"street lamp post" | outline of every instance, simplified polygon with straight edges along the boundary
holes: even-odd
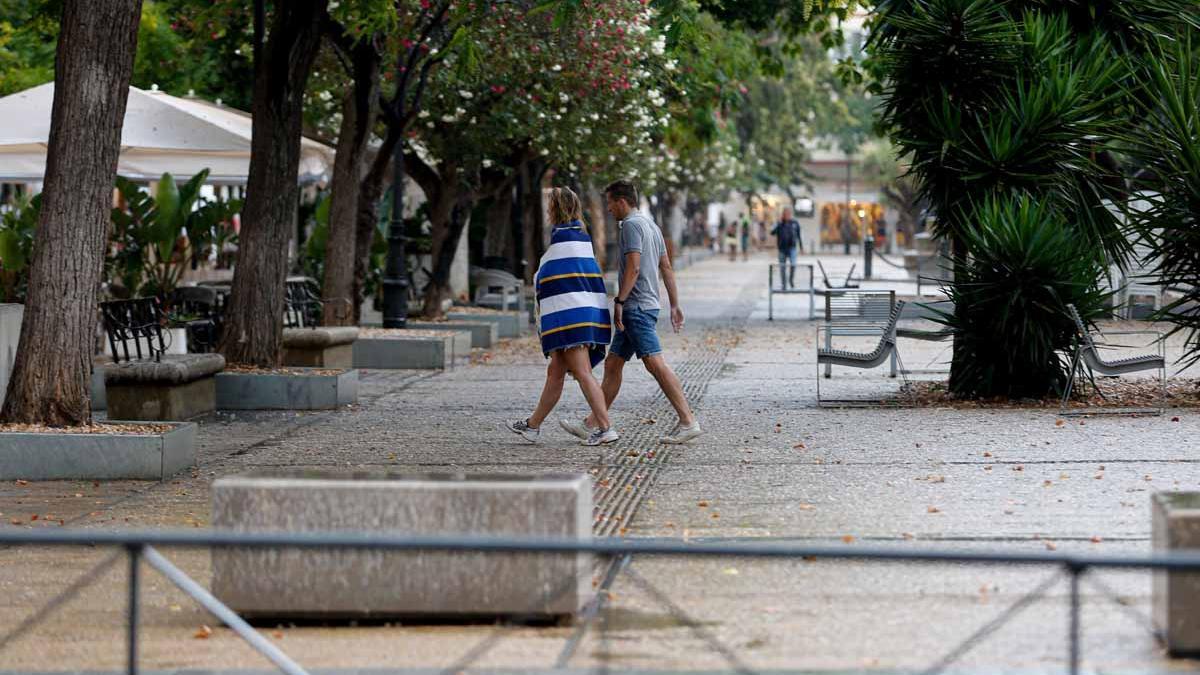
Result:
[[[384,278],[382,283],[384,300],[383,328],[406,328],[409,282],[407,273],[405,245],[406,241],[403,218],[405,172],[404,155],[404,139],[402,133],[400,140],[396,143],[393,158],[394,168],[393,175],[391,212],[387,238],[388,248]],[[404,117],[404,101],[402,93],[398,96],[393,124],[402,125]],[[403,81],[402,77],[397,77],[398,82]]]

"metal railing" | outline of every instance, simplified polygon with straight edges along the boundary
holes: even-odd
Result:
[[[158,552],[157,547],[210,548],[276,548],[515,553],[588,553],[611,561],[595,596],[582,611],[576,628],[554,666],[565,668],[578,643],[600,615],[614,580],[623,575],[659,603],[727,662],[733,672],[753,672],[725,645],[646,579],[629,567],[634,556],[666,556],[808,560],[846,560],[943,564],[1008,565],[1057,567],[1069,578],[1070,596],[1067,664],[1072,675],[1081,671],[1081,580],[1092,569],[1136,569],[1162,571],[1200,571],[1200,552],[1175,552],[1159,555],[1077,555],[1062,553],[1010,553],[943,550],[907,550],[849,545],[823,546],[736,542],[692,543],[675,539],[626,539],[602,538],[590,540],[468,536],[382,536],[372,533],[323,532],[319,533],[237,533],[229,531],[109,531],[36,530],[0,533],[0,546],[113,546],[124,550],[128,563],[127,673],[138,673],[140,565],[144,560],[227,625],[285,673],[302,675],[307,672],[234,612]],[[1048,578],[935,662],[924,673],[939,673],[1047,592],[1063,575]],[[119,552],[105,558],[0,639],[0,652],[118,562]],[[505,630],[501,626],[443,672],[459,672],[488,651]],[[1133,611],[1100,582],[1089,580],[1127,611]],[[510,624],[524,624],[527,617],[512,617]],[[559,592],[565,593],[576,581],[572,578]],[[607,621],[601,617],[600,628],[603,640]]]

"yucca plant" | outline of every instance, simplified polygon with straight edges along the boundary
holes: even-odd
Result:
[[[937,214],[936,235],[950,239],[955,256],[955,285],[949,290],[956,303],[956,336],[950,388],[961,395],[979,396],[1043,394],[1056,388],[1063,372],[1042,353],[1049,341],[1040,325],[1048,314],[1023,301],[1007,305],[1004,330],[972,318],[980,316],[972,304],[990,297],[973,285],[987,269],[989,282],[1023,289],[1025,280],[993,276],[1026,268],[1029,259],[999,257],[1023,252],[1013,239],[993,239],[986,230],[1011,218],[999,218],[998,206],[1029,198],[1037,203],[1046,231],[1019,230],[1042,239],[1057,231],[1076,259],[1072,274],[1055,278],[1071,282],[1084,276],[1096,282],[1111,263],[1125,266],[1132,250],[1119,215],[1127,195],[1126,177],[1114,153],[1121,137],[1135,122],[1141,93],[1126,85],[1136,58],[1153,36],[1178,24],[1196,5],[1195,0],[880,0],[871,45],[875,66],[884,83],[884,123],[899,151],[912,156],[912,171]],[[985,343],[993,353],[1026,354],[1017,360],[1030,368],[1019,380],[1009,380],[1001,363],[976,364]]]
[[[1186,346],[1183,363],[1190,366],[1200,360],[1200,223],[1197,219],[1200,212],[1200,56],[1191,40],[1185,39],[1170,45],[1164,42],[1159,50],[1141,61],[1137,79],[1147,92],[1142,125],[1129,135],[1129,153],[1145,167],[1135,186],[1142,190],[1150,209],[1132,214],[1142,240],[1146,243],[1150,258],[1158,261],[1156,271],[1162,284],[1180,289],[1182,296],[1162,309],[1158,316],[1174,324],[1174,331],[1186,333]]]
[[[972,256],[958,262],[959,277],[945,290],[959,311],[941,314],[938,320],[956,332],[956,346],[965,356],[960,377],[951,383],[951,393],[961,397],[985,397],[1040,398],[1060,392],[1070,371],[1069,354],[1077,333],[1066,305],[1073,304],[1088,323],[1104,314],[1109,294],[1098,290],[1102,271],[1095,265],[1092,245],[1053,205],[1026,195],[1017,197],[993,197],[980,204],[970,216],[976,226],[964,232]]]

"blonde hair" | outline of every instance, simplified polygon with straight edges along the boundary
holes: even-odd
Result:
[[[558,225],[578,220],[582,222],[582,206],[579,198],[571,189],[564,187],[557,187],[552,189],[549,201],[548,214],[552,225]]]

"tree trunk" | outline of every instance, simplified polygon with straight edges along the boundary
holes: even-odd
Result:
[[[452,201],[446,222],[440,223],[433,221],[434,230],[433,265],[429,282],[426,288],[422,314],[428,318],[439,318],[443,316],[442,305],[443,300],[450,296],[450,274],[459,242],[469,219],[470,209],[460,202],[456,203],[457,197],[447,194],[452,191],[443,187],[443,201],[448,200]],[[443,211],[435,206],[435,212]]]
[[[55,62],[55,85],[43,196],[31,265],[26,304],[17,353],[0,420],[4,422],[70,426],[90,423],[90,380],[95,344],[97,291],[102,272],[123,124],[137,41],[142,0],[65,0]]]
[[[299,191],[297,181],[302,126],[303,92],[320,45],[321,21],[328,0],[296,0],[275,5],[269,38],[262,51],[265,57],[255,63],[251,157],[238,259],[220,348],[230,363],[267,367],[279,365],[288,244],[296,214]]]
[[[951,371],[948,382],[950,392],[955,392],[962,379],[962,369],[967,366],[971,356],[964,348],[962,340],[954,340],[952,351]],[[951,253],[953,260],[953,272],[955,280],[966,278],[965,266],[968,253],[966,243],[959,237],[951,235]],[[961,321],[965,316],[966,308],[957,302],[952,310]]]
[[[511,187],[489,202],[486,213],[486,233],[484,243],[484,258],[510,258],[511,254],[512,229],[511,224],[512,200]]]
[[[524,279],[527,284],[531,284],[539,261],[545,249],[544,233],[545,227],[545,210],[543,206],[543,183],[545,176],[545,164],[539,160],[533,160],[522,164],[520,179],[524,185],[522,192],[521,217],[523,224],[522,256],[526,262],[524,270]]]
[[[376,100],[379,94],[379,54],[368,41],[356,43],[350,51],[355,87],[346,95],[343,105],[343,120],[340,128],[331,188],[332,197],[322,290],[323,294],[323,323],[327,326],[357,325],[358,306],[361,302],[355,298],[356,269],[359,260],[357,223],[359,215],[358,202],[368,146],[377,111]]]
[[[590,184],[584,184],[581,195],[585,216],[590,221],[589,233],[593,242],[593,249],[601,270],[606,269],[607,245],[606,211],[603,196]]]
[[[359,188],[355,234],[355,260],[353,300],[353,309],[355,326],[361,321],[361,307],[365,298],[366,282],[371,269],[372,247],[378,225],[378,206],[383,194],[385,182],[390,178],[393,152],[400,136],[399,132],[391,128],[371,163],[370,167]]]

